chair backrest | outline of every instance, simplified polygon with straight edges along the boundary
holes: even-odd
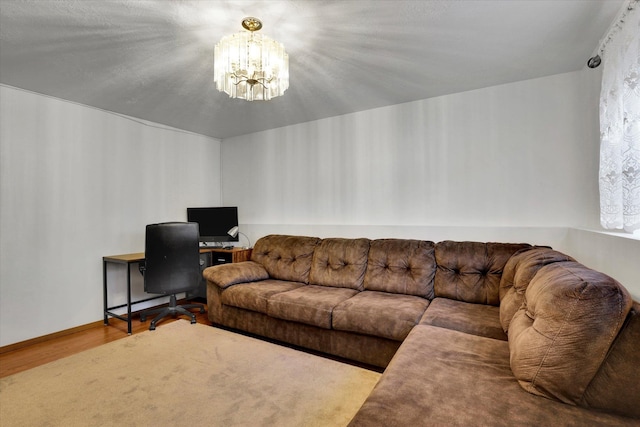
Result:
[[[144,288],[147,293],[168,294],[182,293],[198,287],[201,276],[199,250],[199,227],[197,223],[169,222],[168,223],[152,224],[146,226]]]

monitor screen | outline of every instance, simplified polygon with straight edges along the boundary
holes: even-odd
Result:
[[[233,227],[238,225],[237,207],[195,207],[193,208],[187,208],[187,220],[190,222],[195,222],[199,223],[200,241],[203,242],[220,243],[225,242],[236,242],[240,239],[237,234],[235,238],[226,233]]]

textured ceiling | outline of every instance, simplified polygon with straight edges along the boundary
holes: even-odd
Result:
[[[328,1],[300,0],[276,1],[137,0],[0,0],[0,83],[219,138],[224,138],[384,106],[581,69],[622,7],[624,0],[436,0],[414,1],[350,0]],[[213,48],[222,36],[240,31],[242,18],[253,15],[264,21],[262,32],[284,44],[290,57],[290,87],[284,95],[267,102],[250,102],[232,99],[216,90],[213,80]]]

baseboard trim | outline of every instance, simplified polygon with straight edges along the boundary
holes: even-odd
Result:
[[[97,321],[82,325],[34,338],[0,347],[0,355],[13,351],[61,337],[97,327],[97,326],[104,325],[104,320],[99,320]],[[132,316],[138,315],[142,311],[150,309],[163,307],[168,305],[168,302],[157,306],[145,308],[143,309],[132,311]],[[184,304],[192,299],[181,298],[177,300],[178,304]],[[206,301],[202,304],[206,305]]]
[[[99,320],[91,323],[79,326],[34,338],[0,347],[0,354],[4,354],[13,351],[18,350],[33,345],[48,341],[52,339],[61,337],[86,330],[105,324],[103,320]]]

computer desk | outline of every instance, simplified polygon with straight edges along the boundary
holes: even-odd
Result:
[[[139,253],[123,254],[103,257],[103,293],[104,315],[104,324],[109,325],[109,317],[113,317],[121,320],[127,322],[127,332],[130,336],[132,332],[131,319],[131,311],[132,305],[163,297],[166,295],[159,295],[141,300],[131,301],[131,264],[139,263],[145,260],[145,252]],[[110,263],[115,264],[126,265],[127,271],[127,303],[109,307],[108,300],[107,265]],[[127,312],[126,316],[117,314],[112,311],[127,306]]]
[[[134,253],[106,256],[103,257],[103,306],[104,324],[108,326],[110,317],[112,317],[127,322],[127,332],[130,336],[132,332],[131,311],[133,305],[165,297],[168,295],[159,295],[135,301],[131,301],[131,264],[136,264],[145,260],[145,252]],[[127,269],[127,303],[113,306],[109,306],[108,299],[107,264],[116,264],[125,265]],[[228,262],[239,262],[249,260],[251,255],[251,249],[241,248],[225,249],[214,247],[208,248],[200,248],[200,253],[217,253],[223,257],[218,260],[213,260],[212,265]],[[111,310],[127,307],[127,311],[126,316],[117,314]]]

